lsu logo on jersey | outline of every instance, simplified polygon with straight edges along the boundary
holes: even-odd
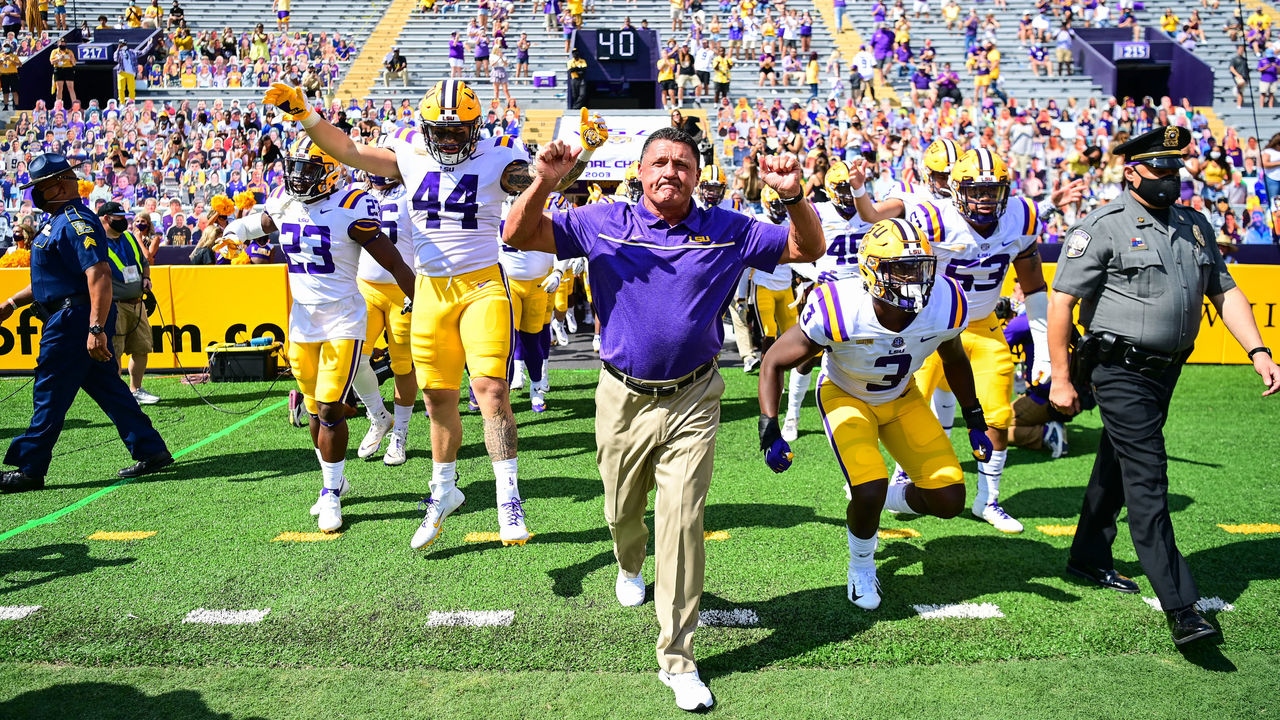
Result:
[[[697,236],[691,236],[690,241],[694,243],[703,244],[712,242],[710,236],[702,235]]]

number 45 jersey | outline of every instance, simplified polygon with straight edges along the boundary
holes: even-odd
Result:
[[[503,204],[509,195],[501,186],[502,173],[511,162],[529,162],[528,151],[519,139],[504,135],[478,141],[471,157],[456,166],[442,165],[428,154],[420,132],[402,128],[392,136],[391,146],[395,151],[402,181],[411,198],[410,214],[414,227],[416,273],[432,277],[456,276],[498,264],[500,226]]]
[[[961,334],[968,322],[968,302],[958,283],[950,278],[936,276],[928,303],[902,332],[892,332],[880,324],[873,307],[874,299],[866,290],[861,278],[843,278],[817,286],[810,294],[800,320],[801,329],[813,342],[826,347],[821,368],[824,375],[851,396],[873,406],[884,404],[902,396],[913,374],[942,343]]]
[[[323,199],[309,204],[296,199],[279,188],[268,199],[264,206],[280,233],[279,241],[288,263],[288,277],[293,306],[290,316],[290,339],[301,342],[315,342],[340,339],[364,339],[366,312],[356,282],[361,246],[348,232],[354,229],[377,231],[380,226],[378,202],[368,193],[352,184]]]
[[[985,318],[993,312],[1001,293],[1005,276],[1014,259],[1023,255],[1035,246],[1042,214],[1036,202],[1019,197],[1011,197],[991,236],[985,238],[976,231],[950,201],[930,202],[907,207],[907,219],[925,231],[933,252],[938,258],[938,272],[957,281],[968,297],[971,317],[978,320]]]

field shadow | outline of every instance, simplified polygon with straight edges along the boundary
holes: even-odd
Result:
[[[1280,579],[1280,536],[1242,540],[1211,548],[1195,551],[1186,556],[1203,596],[1218,596],[1229,602],[1236,602],[1253,581]]]
[[[290,476],[316,469],[316,456],[309,443],[294,449],[277,449],[270,452],[252,451],[213,454],[189,459],[179,458],[174,464],[155,474],[133,481],[137,483],[164,482],[193,479],[218,478],[233,482],[253,482]],[[99,488],[116,484],[120,480],[112,471],[107,477],[77,482],[67,482],[55,481],[52,486],[60,489],[81,488]]]
[[[137,718],[169,718],[187,720],[264,720],[260,717],[236,716],[215,712],[208,707],[199,692],[192,690],[176,690],[156,695],[149,695],[132,686],[116,683],[94,682],[81,682],[56,685],[45,689],[28,691],[0,704],[0,717],[33,720],[61,720],[67,718],[92,718],[96,720],[123,720]]]
[[[124,566],[135,562],[137,558],[97,559],[89,556],[87,543],[64,543],[17,550],[0,551],[0,595],[23,590],[50,582],[86,573],[92,573],[103,568]],[[0,717],[17,717],[1,713]],[[26,579],[14,579],[30,575]]]
[[[1069,519],[1078,518],[1081,513],[1085,491],[1085,485],[1080,486],[1047,488],[1043,487],[1020,490],[1002,499],[1002,506],[1016,517],[1057,518]],[[1169,509],[1172,514],[1187,509],[1194,501],[1188,496],[1169,492],[1168,497]]]

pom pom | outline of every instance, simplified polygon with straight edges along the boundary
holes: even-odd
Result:
[[[81,198],[88,198],[94,187],[94,182],[87,180],[78,180],[77,184],[78,188],[78,192]]]
[[[210,202],[211,207],[215,213],[228,217],[234,214],[236,208],[232,200],[225,195],[220,194],[213,197]]]
[[[0,257],[0,268],[21,268],[30,267],[31,253],[27,250],[19,248]]]
[[[256,198],[253,192],[246,190],[235,195],[235,207],[240,210],[251,210],[257,203]]]

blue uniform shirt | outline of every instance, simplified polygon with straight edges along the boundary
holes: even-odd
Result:
[[[98,218],[77,198],[66,204],[52,216],[49,234],[38,236],[33,243],[31,262],[31,274],[34,299],[43,304],[53,303],[72,295],[89,293],[85,270],[98,263],[107,261],[107,236]]]

